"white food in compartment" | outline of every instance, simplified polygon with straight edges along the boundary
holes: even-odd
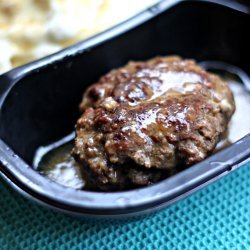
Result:
[[[68,0],[0,0],[0,74],[12,68],[29,62],[52,53],[100,32],[125,20],[157,2],[159,0],[76,0],[72,1]]]

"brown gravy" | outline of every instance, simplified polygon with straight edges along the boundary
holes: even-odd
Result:
[[[71,151],[73,147],[74,132],[72,134],[64,138],[59,141],[47,146],[38,148],[34,160],[34,167],[41,173],[59,184],[77,189],[94,189],[84,173],[82,171],[79,165],[76,163],[71,155]],[[229,83],[231,89],[234,94],[236,106],[236,110],[229,125],[227,134],[223,140],[219,142],[215,150],[215,153],[221,150],[235,142],[250,132],[250,117],[249,113],[250,95],[245,89],[242,83],[234,79],[226,79]]]

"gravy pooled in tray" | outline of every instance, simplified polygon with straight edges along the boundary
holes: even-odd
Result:
[[[227,83],[218,76],[205,71],[192,60],[185,60],[178,57],[158,57],[145,62],[131,62],[121,68],[114,70],[100,78],[98,82],[89,87],[85,93],[80,107],[82,114],[77,123],[75,145],[73,151],[74,158],[83,166],[99,188],[103,190],[118,190],[152,184],[162,179],[179,166],[187,166],[201,161],[210,155],[227,129],[228,123],[235,109],[234,99]]]

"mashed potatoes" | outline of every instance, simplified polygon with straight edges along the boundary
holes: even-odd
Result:
[[[0,74],[12,68],[26,63],[57,51],[65,47],[88,37],[106,29],[130,17],[156,2],[158,0],[70,0],[0,0]]]

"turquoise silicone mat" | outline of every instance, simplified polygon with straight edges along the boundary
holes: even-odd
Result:
[[[220,249],[250,249],[250,163],[188,198],[153,216],[143,219],[120,223],[116,222],[112,224],[102,223],[91,223],[46,209],[31,202],[22,197],[10,188],[7,184],[0,180],[0,250],[31,249],[133,249],[205,249],[215,250]]]

